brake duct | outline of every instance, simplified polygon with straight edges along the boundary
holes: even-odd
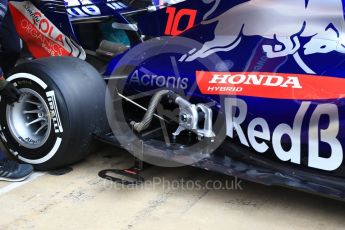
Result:
[[[172,135],[175,137],[179,136],[182,131],[186,130],[191,131],[197,134],[199,138],[214,138],[215,136],[213,129],[212,119],[213,115],[212,110],[204,104],[198,104],[196,105],[189,102],[183,98],[172,91],[168,90],[161,90],[155,94],[152,98],[150,102],[147,110],[141,122],[132,121],[131,124],[133,128],[136,132],[140,133],[145,130],[149,127],[155,114],[155,111],[162,99],[166,98],[172,101],[179,106],[179,126],[176,131]],[[203,120],[203,127],[199,127]]]

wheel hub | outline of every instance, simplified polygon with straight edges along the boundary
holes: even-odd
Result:
[[[19,102],[7,106],[6,112],[6,116],[7,122],[10,132],[17,142],[23,146],[30,149],[35,149],[40,147],[44,145],[48,138],[51,131],[50,112],[47,104],[45,100],[38,93],[31,89],[25,88],[21,89],[21,96]]]

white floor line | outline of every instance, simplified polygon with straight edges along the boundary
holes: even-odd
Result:
[[[7,193],[28,183],[33,181],[38,178],[46,174],[47,173],[36,172],[38,173],[33,173],[29,178],[24,181],[20,182],[12,182],[8,185],[0,189],[0,196],[1,196]]]

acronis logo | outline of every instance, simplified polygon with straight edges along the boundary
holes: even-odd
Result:
[[[188,88],[188,83],[189,79],[187,78],[171,76],[165,76],[161,75],[149,74],[137,70],[132,73],[129,79],[129,84],[144,87],[156,87],[174,89],[180,89],[184,90]]]

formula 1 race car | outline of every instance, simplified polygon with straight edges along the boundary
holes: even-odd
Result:
[[[9,107],[1,102],[0,117],[0,136],[10,153],[21,161],[33,164],[37,169],[47,170],[78,162],[94,150],[96,139],[119,146],[147,163],[168,167],[190,165],[269,185],[285,186],[338,198],[345,198],[344,149],[345,135],[343,131],[345,107],[344,92],[341,85],[345,84],[345,33],[344,2],[340,0],[200,0],[175,1],[139,0],[132,1],[108,0],[58,0],[10,1],[10,8],[17,30],[33,59],[16,66],[7,78],[23,92],[20,101]]]

